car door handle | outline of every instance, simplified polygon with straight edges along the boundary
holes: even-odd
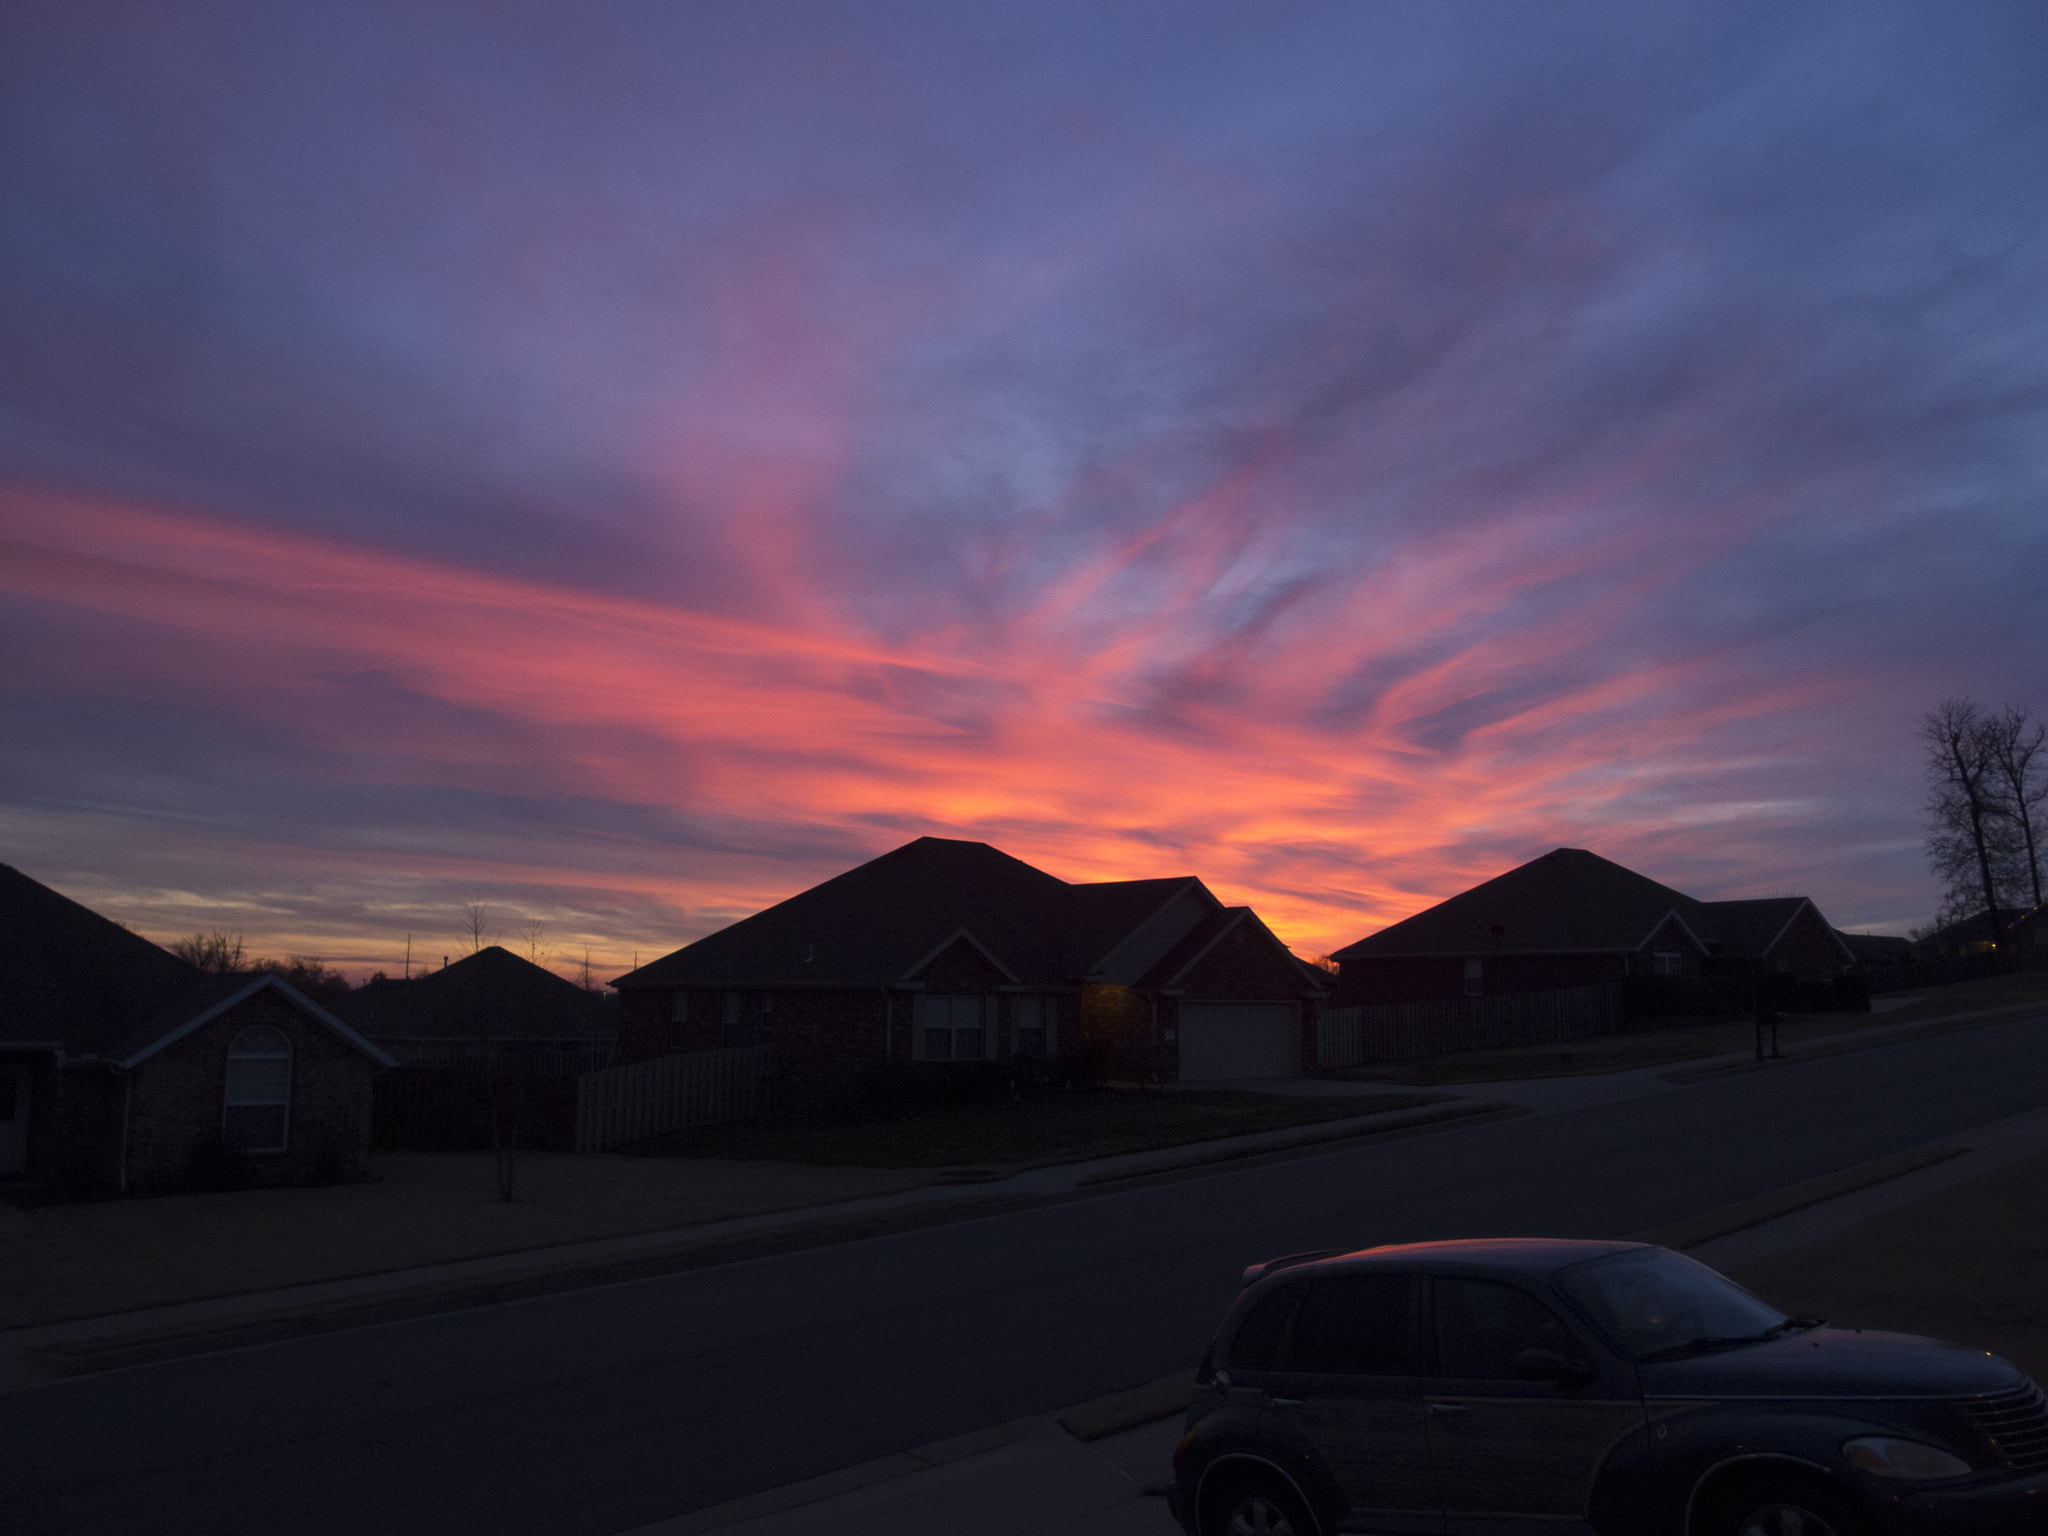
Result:
[[[1457,1403],[1433,1402],[1428,1405],[1431,1414],[1441,1419],[1461,1419],[1469,1414],[1469,1409],[1467,1405]]]

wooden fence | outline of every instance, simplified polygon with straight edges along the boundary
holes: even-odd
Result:
[[[582,1074],[576,1079],[575,1151],[592,1152],[688,1127],[748,1119],[766,1109],[771,1047],[760,1045],[675,1054]]]
[[[1620,987],[1610,984],[1561,990],[1324,1009],[1317,1019],[1317,1065],[1328,1070],[1367,1063],[1411,1060],[1459,1052],[1504,1047],[1544,1045],[1620,1032],[1624,1021]]]

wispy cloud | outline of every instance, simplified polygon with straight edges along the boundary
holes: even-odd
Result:
[[[2025,9],[1578,7],[1502,17],[1496,7],[929,9],[560,13],[362,5],[295,17],[166,7],[104,27],[78,7],[17,15],[0,169],[0,594],[1,824],[14,860],[158,931],[215,920],[369,964],[410,924],[483,888],[610,948],[663,948],[921,831],[984,837],[1073,879],[1192,870],[1318,951],[1558,842],[1586,843],[1705,893],[1807,890],[1843,923],[1922,917],[1911,719],[1943,691],[2048,700],[2038,653],[2048,471],[2048,115],[2032,72],[2043,24]]]

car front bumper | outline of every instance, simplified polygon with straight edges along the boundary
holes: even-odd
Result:
[[[1921,1488],[1899,1497],[1886,1512],[1892,1518],[1886,1523],[1901,1536],[2018,1536],[2037,1536],[2048,1531],[2048,1468],[1987,1482],[1974,1480],[1946,1486]]]

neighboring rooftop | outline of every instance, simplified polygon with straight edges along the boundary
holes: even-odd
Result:
[[[922,837],[614,980],[615,987],[883,987],[900,981],[963,932],[1023,985],[1062,986],[1076,984],[1107,964],[1115,979],[1135,982],[1196,926],[1216,921],[1223,905],[1193,876],[1072,885],[981,842]]]
[[[1483,953],[1559,954],[1631,951],[1642,945],[1668,916],[1675,916],[1708,951],[1728,955],[1761,955],[1811,901],[1795,896],[1703,902],[1584,849],[1558,848],[1340,950],[1332,957],[1340,961],[1405,956],[1450,956]]]
[[[205,975],[160,947],[5,864],[0,864],[0,1041],[61,1045],[67,1056],[110,1054],[144,1022],[186,993],[204,989]]]
[[[378,1039],[596,1040],[616,1033],[616,1002],[602,993],[585,990],[550,971],[493,944],[439,970],[426,972],[409,980],[372,982],[331,1002],[332,1011],[367,1037]]]

